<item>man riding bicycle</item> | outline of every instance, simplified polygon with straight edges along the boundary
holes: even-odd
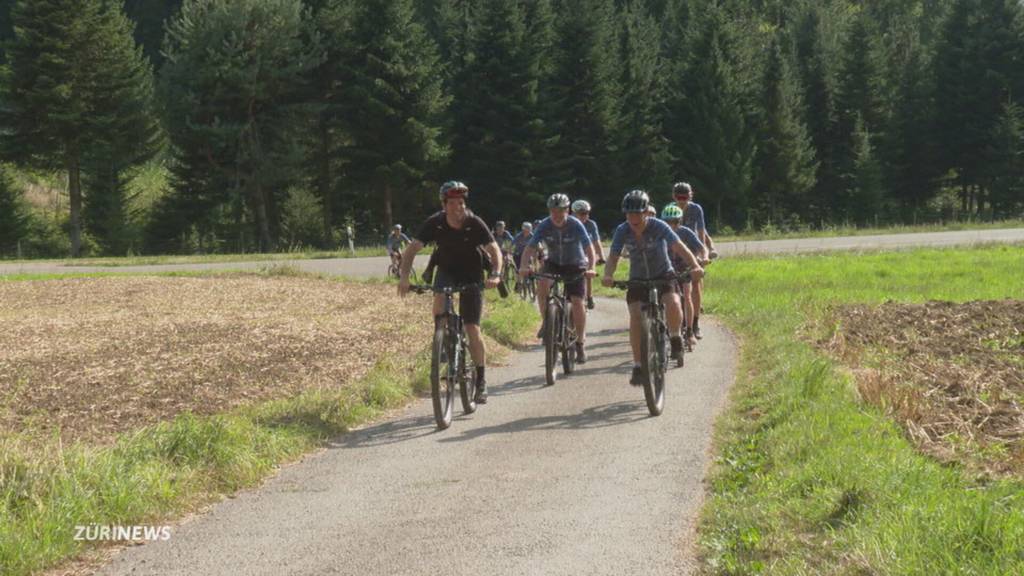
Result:
[[[557,193],[548,198],[549,217],[541,221],[523,255],[523,260],[529,262],[537,248],[543,242],[547,247],[547,257],[544,261],[543,272],[567,277],[580,276],[565,284],[565,293],[571,300],[572,317],[577,336],[576,359],[580,364],[586,363],[585,346],[585,335],[586,315],[583,299],[585,293],[584,278],[594,276],[595,255],[593,246],[585,228],[579,220],[569,215],[570,201],[565,194]],[[544,323],[548,321],[545,315],[548,294],[553,281],[542,277],[537,286],[538,303]],[[519,275],[521,280],[526,278],[529,270],[521,269]]]
[[[701,241],[709,249],[709,254],[715,252],[713,242],[706,229],[703,210],[700,205],[692,201],[693,193],[691,185],[685,182],[678,182],[673,185],[673,196],[677,205],[683,212],[680,224],[693,230]],[[692,296],[694,309],[693,328],[693,334],[698,339],[702,338],[699,326],[699,319],[703,289],[703,280],[693,280]]]
[[[403,233],[401,224],[395,224],[386,240],[386,249],[391,259],[393,264],[397,267],[400,263],[402,255],[402,250],[412,241]]]
[[[512,243],[513,251],[513,259],[517,270],[522,270],[523,266],[522,256],[526,248],[533,236],[533,225],[529,222],[523,222],[521,230],[514,238]],[[519,281],[517,276],[516,289],[517,291],[519,286]]]
[[[681,258],[690,266],[691,276],[696,280],[703,276],[703,270],[693,254],[666,223],[651,217],[649,212],[650,202],[648,195],[643,190],[633,190],[623,197],[622,208],[627,220],[616,228],[602,282],[607,288],[614,285],[613,276],[623,249],[628,247],[630,263],[630,280],[664,280],[664,285],[658,288],[665,308],[673,359],[677,359],[682,352],[682,341],[679,335],[683,316],[675,270],[669,256],[670,251]],[[630,318],[630,340],[634,362],[630,383],[634,385],[643,385],[648,377],[642,366],[640,349],[642,304],[648,300],[648,290],[637,287],[630,287],[626,296]]]
[[[708,257],[707,248],[698,238],[695,232],[689,228],[680,224],[684,212],[674,203],[666,206],[662,211],[661,219],[667,223],[696,257],[698,261],[702,266],[706,264]],[[696,343],[692,330],[693,326],[694,312],[692,294],[692,281],[688,278],[679,282],[680,288],[682,292],[686,323],[685,342],[691,350]],[[688,267],[685,261],[673,253],[671,254],[673,267],[678,271],[685,271]]]
[[[572,205],[573,215],[583,224],[594,247],[597,260],[597,264],[603,264],[605,259],[602,245],[600,239],[597,223],[589,217],[591,209],[590,204],[584,200],[576,200]],[[592,295],[592,278],[586,278],[586,302],[587,308],[592,310],[595,307]]]
[[[465,206],[470,191],[464,183],[449,180],[440,187],[440,197],[444,209],[426,220],[402,256],[398,294],[404,297],[410,290],[409,275],[415,255],[427,244],[436,243],[437,270],[432,282],[435,289],[481,282],[484,272],[484,252],[490,257],[490,266],[485,283],[485,288],[495,288],[499,282],[502,259],[501,252],[487,225]],[[470,345],[470,354],[476,367],[476,386],[475,403],[484,404],[487,400],[485,373],[486,351],[480,329],[483,305],[482,294],[478,288],[461,292],[459,310]],[[436,327],[441,320],[444,309],[444,294],[434,293],[433,310]]]

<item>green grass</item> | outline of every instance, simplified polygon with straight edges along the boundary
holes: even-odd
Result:
[[[931,299],[962,301],[981,299],[1024,298],[1024,249],[1017,245],[962,250],[920,250],[892,253],[725,260],[711,267],[705,309],[726,322],[743,339],[742,359],[730,409],[717,425],[718,458],[710,479],[711,493],[703,512],[700,539],[706,572],[724,574],[1024,574],[1024,482],[1009,480],[984,483],[955,466],[943,466],[916,451],[893,421],[860,402],[847,372],[807,342],[828,335],[838,327],[827,325],[829,307],[844,303],[919,302]]]
[[[46,569],[82,551],[86,544],[74,541],[75,525],[157,525],[224,494],[257,484],[280,465],[324,444],[328,439],[375,418],[429,389],[429,358],[425,341],[419,353],[383,361],[357,384],[338,390],[306,392],[291,398],[254,405],[215,416],[180,415],[173,420],[120,436],[112,446],[98,447],[80,444],[64,447],[55,439],[40,447],[38,440],[14,435],[0,436],[0,575],[20,576]],[[485,331],[513,345],[524,332],[523,326],[535,321],[533,310],[512,298],[504,300],[489,298]],[[292,275],[294,270],[273,268],[264,273]]]
[[[759,231],[747,231],[736,234],[725,234],[712,236],[715,242],[726,242],[825,237],[853,236],[918,233],[969,230],[1016,228],[1024,227],[1024,219],[1012,219],[990,222],[972,221],[914,225],[896,225],[885,227],[874,227],[860,228],[845,225],[829,226],[823,229],[813,230],[782,231],[775,229],[767,229]]]

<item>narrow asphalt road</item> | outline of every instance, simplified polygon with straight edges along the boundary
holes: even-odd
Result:
[[[733,242],[723,242],[715,245],[722,256],[783,254],[851,250],[887,250],[917,247],[933,247],[982,244],[987,243],[1024,243],[1024,228],[1016,229],[979,230],[907,234]],[[227,269],[252,270],[276,264],[289,264],[310,272],[361,278],[385,276],[389,261],[386,257],[362,258],[311,259],[252,262],[232,262],[130,266],[75,266],[59,262],[38,262],[0,263],[0,274],[53,274],[83,272],[109,272],[126,273],[219,270]],[[420,255],[415,266],[421,270],[427,259]]]
[[[702,498],[713,423],[734,377],[737,347],[728,332],[708,321],[704,339],[683,367],[669,372],[666,409],[660,418],[648,414],[641,389],[627,384],[630,365],[624,301],[603,299],[591,315],[588,327],[590,361],[552,387],[543,386],[543,358],[539,346],[513,356],[507,366],[488,369],[492,400],[472,415],[457,417],[450,430],[436,431],[429,400],[419,400],[391,419],[340,437],[328,448],[286,468],[260,488],[219,503],[207,513],[174,528],[170,539],[122,550],[99,574],[224,575],[544,575],[681,575],[694,569],[692,535]]]

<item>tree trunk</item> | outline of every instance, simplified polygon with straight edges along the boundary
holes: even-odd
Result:
[[[76,258],[80,256],[81,252],[81,223],[82,201],[81,176],[79,158],[72,154],[67,158],[66,163],[68,173],[70,209],[70,223],[71,257]]]
[[[384,216],[385,232],[390,233],[393,223],[392,200],[391,184],[389,182],[385,182],[384,187]]]
[[[323,227],[323,238],[326,247],[333,248],[333,236],[332,232],[333,224],[333,208],[331,184],[330,159],[330,133],[326,118],[321,115],[319,123],[319,141],[318,176],[317,183],[319,195],[322,201]]]

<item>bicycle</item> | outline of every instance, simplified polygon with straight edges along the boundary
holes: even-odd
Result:
[[[389,263],[387,274],[389,278],[400,279],[400,267],[401,257],[396,258],[392,255],[390,265]],[[418,277],[414,268],[410,268],[410,281],[414,283],[418,282]]]
[[[642,280],[614,281],[613,286],[620,289],[627,289],[631,287],[642,287],[648,289],[648,301],[642,305],[641,316],[640,353],[645,378],[643,386],[646,403],[650,414],[657,417],[663,412],[665,401],[665,377],[669,355],[669,339],[664,305],[661,301],[659,287],[665,283],[664,278],[656,280]]]
[[[456,390],[458,388],[464,414],[472,414],[477,408],[475,400],[475,372],[469,352],[468,338],[465,333],[461,316],[456,313],[454,303],[454,295],[473,288],[483,289],[482,285],[477,283],[441,288],[425,285],[411,285],[410,290],[422,295],[427,292],[444,294],[445,298],[441,323],[436,326],[433,338],[430,375],[432,401],[435,421],[439,430],[448,429],[452,422]]]
[[[554,280],[549,290],[545,310],[544,325],[542,334],[545,348],[545,370],[546,382],[548,386],[554,385],[557,377],[556,370],[560,355],[564,374],[569,375],[574,371],[576,363],[576,346],[578,338],[571,316],[571,306],[564,292],[564,283],[575,281],[582,277],[583,273],[570,276],[534,272],[529,276]]]

